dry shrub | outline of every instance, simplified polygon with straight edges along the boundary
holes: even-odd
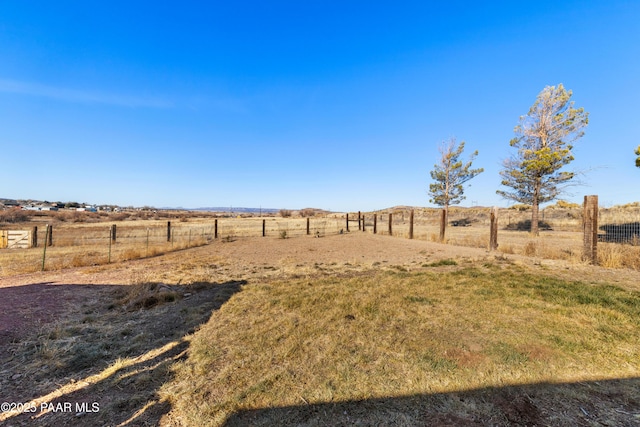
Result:
[[[486,237],[477,235],[470,235],[460,239],[456,240],[454,244],[467,247],[484,248],[488,248],[488,242]]]
[[[567,260],[580,263],[582,255],[580,251],[571,248],[567,248],[552,246],[543,245],[543,246],[537,248],[537,253],[541,258],[550,259],[556,259]]]
[[[559,208],[562,209],[580,209],[582,206],[579,204],[570,202],[563,200],[558,200],[555,205],[548,206],[549,209]]]
[[[598,248],[598,265],[608,268],[618,268],[622,267],[622,252],[619,246],[614,244],[608,244],[604,245],[600,245]]]
[[[25,222],[29,220],[30,216],[27,211],[23,211],[22,209],[18,208],[13,208],[8,210],[0,211],[0,223],[12,223]]]
[[[535,256],[537,252],[537,243],[535,242],[530,241],[524,246],[523,253],[526,256]]]
[[[635,246],[619,244],[612,244],[602,243],[598,245],[598,262],[600,266],[608,268],[632,268],[640,271],[640,248]]]
[[[522,204],[514,204],[514,205],[509,208],[509,209],[514,210],[521,212],[530,210],[532,208],[528,205]]]
[[[140,251],[136,249],[126,249],[122,254],[122,259],[125,260],[131,260],[141,258],[143,257]]]
[[[89,217],[87,216],[85,212],[75,211],[67,211],[59,212],[56,216],[57,219],[62,222],[72,222],[77,223],[86,222]]]
[[[74,255],[70,261],[70,266],[73,267],[80,267],[84,266],[89,265],[91,264],[90,259],[89,260],[86,256],[79,254],[81,255]]]
[[[505,244],[501,243],[498,248],[499,251],[505,254],[515,254],[515,250],[512,244]]]
[[[316,211],[314,209],[310,208],[306,208],[301,210],[300,209],[299,215],[302,217],[311,217],[315,216]]]
[[[130,217],[129,213],[123,212],[119,213],[116,213],[111,215],[110,218],[111,220],[116,221],[122,221],[127,219]]]
[[[148,252],[148,256],[151,257],[152,257],[164,254],[166,252],[159,248],[150,248]]]

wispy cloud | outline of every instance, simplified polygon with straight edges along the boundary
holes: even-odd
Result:
[[[44,85],[37,83],[26,82],[0,78],[0,92],[28,95],[30,96],[51,98],[66,102],[92,104],[99,104],[137,108],[168,108],[173,107],[173,104],[165,100],[159,98],[145,97],[141,97],[95,91],[78,90]]]

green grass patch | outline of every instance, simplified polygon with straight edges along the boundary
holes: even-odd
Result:
[[[431,267],[450,266],[455,266],[459,264],[454,260],[452,259],[443,259],[441,260],[430,263],[426,263],[421,266],[426,267]]]

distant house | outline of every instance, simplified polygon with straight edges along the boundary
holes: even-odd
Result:
[[[82,211],[91,212],[97,212],[97,208],[93,206],[86,206],[84,207],[80,207],[76,208],[76,211],[79,211],[84,212]]]

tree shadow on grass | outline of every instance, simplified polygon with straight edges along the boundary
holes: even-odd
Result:
[[[33,316],[43,324],[32,331],[19,327],[11,332],[12,340],[4,348],[0,373],[0,401],[27,403],[28,413],[0,413],[0,425],[6,422],[12,425],[121,425],[156,425],[171,408],[157,396],[159,388],[172,378],[171,365],[185,357],[189,344],[188,337],[241,288],[245,281],[233,281],[224,283],[201,283],[185,286],[172,286],[149,284],[125,286],[36,284],[9,288],[0,288],[0,300],[5,296],[12,301],[38,295],[51,299],[57,296],[61,307],[54,318],[44,312]]]
[[[550,383],[485,388],[460,392],[414,395],[332,403],[304,404],[292,406],[240,411],[227,418],[225,427],[244,426],[374,426],[590,426],[601,425],[627,427],[640,426],[640,378],[608,380],[558,384]]]

